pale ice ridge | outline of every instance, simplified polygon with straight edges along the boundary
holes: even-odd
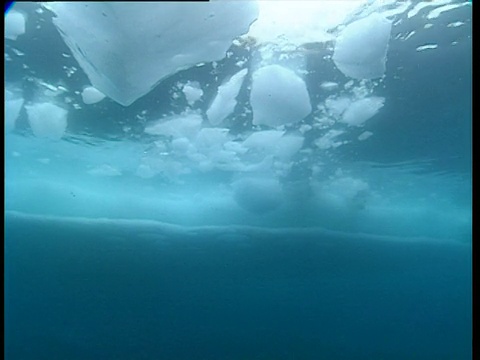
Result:
[[[192,226],[185,226],[168,223],[157,220],[96,218],[31,214],[19,211],[6,210],[5,215],[6,221],[27,221],[36,223],[41,226],[59,226],[74,229],[96,228],[100,231],[106,229],[110,231],[114,228],[116,233],[124,235],[134,231],[142,238],[152,241],[157,240],[160,244],[170,242],[175,245],[183,241],[194,240],[198,237],[208,238],[212,241],[222,241],[229,240],[237,242],[247,242],[253,245],[266,241],[273,241],[277,243],[281,240],[290,242],[292,237],[316,239],[319,244],[332,237],[337,244],[339,240],[352,240],[356,243],[361,241],[396,242],[407,242],[441,244],[450,244],[458,246],[470,246],[469,244],[463,243],[447,238],[437,238],[421,236],[409,237],[363,233],[354,234],[347,232],[330,230],[320,227],[301,228],[293,227],[283,227],[273,228],[257,226],[235,225],[220,226],[216,225]]]
[[[84,179],[82,184],[74,180],[67,183],[59,179],[20,179],[6,182],[6,209],[35,214],[94,218],[151,219],[184,226],[210,225],[215,226],[267,226],[271,228],[298,228],[323,227],[332,230],[350,232],[362,232],[381,235],[449,237],[461,240],[458,236],[468,236],[472,222],[471,213],[466,209],[458,209],[449,204],[440,205],[436,203],[400,202],[376,197],[371,193],[372,189],[361,179],[345,176],[317,184],[315,188],[315,197],[307,199],[296,196],[282,186],[278,187],[272,178],[244,183],[242,187],[218,186],[210,188],[196,188],[192,185],[181,187],[164,186],[159,189],[138,188],[134,191],[128,191],[117,184],[99,177]],[[264,188],[273,186],[272,191]]]

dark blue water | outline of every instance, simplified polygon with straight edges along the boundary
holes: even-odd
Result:
[[[171,229],[158,223],[68,220],[28,217],[10,213],[6,216],[5,271],[6,359],[395,359],[471,359],[472,332],[471,325],[471,246],[462,243],[428,239],[411,240],[330,233],[323,231],[269,231],[244,228]]]

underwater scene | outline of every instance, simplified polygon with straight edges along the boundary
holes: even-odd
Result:
[[[17,2],[5,12],[5,131],[4,356],[10,360],[117,360],[196,359],[457,360],[472,359],[472,1],[348,0],[213,0],[200,2]]]

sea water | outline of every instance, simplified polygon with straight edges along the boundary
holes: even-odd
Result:
[[[471,6],[463,1],[419,3],[341,5],[351,12],[332,26],[341,6],[321,9],[309,4],[272,8],[260,1],[260,16],[245,38],[237,38],[224,58],[180,69],[126,108],[96,90],[65,41],[79,35],[55,28],[55,7],[33,3],[16,3],[7,22],[5,46],[5,359],[152,359],[431,359],[460,360],[472,358],[471,78]],[[362,61],[348,64],[352,48]],[[178,28],[170,36],[191,36]],[[98,18],[111,16],[114,5]],[[282,36],[274,35],[283,20]],[[300,27],[294,19],[304,19]]]

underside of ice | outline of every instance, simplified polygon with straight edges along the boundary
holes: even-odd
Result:
[[[404,22],[396,22],[390,37],[394,16],[364,7],[328,32],[328,43],[322,38],[324,22],[315,17],[323,12],[312,12],[307,27],[303,17],[289,16],[295,13],[309,14],[307,7],[315,7],[323,1],[287,1],[266,5],[272,9],[290,5],[281,11],[288,28],[272,23],[283,19],[266,12],[258,18],[277,26],[278,33],[247,32],[256,15],[256,5],[248,1],[213,0],[209,2],[99,3],[45,3],[55,16],[46,11],[39,19],[34,12],[10,12],[6,18],[6,70],[5,99],[6,160],[8,164],[8,209],[47,213],[43,206],[48,203],[52,214],[93,217],[138,217],[188,225],[242,225],[292,227],[325,227],[342,231],[417,234],[411,222],[423,227],[422,234],[442,234],[440,227],[467,226],[472,222],[467,210],[458,211],[447,202],[442,209],[443,194],[425,178],[376,165],[376,161],[390,163],[382,145],[400,162],[404,155],[389,146],[401,135],[418,133],[398,131],[404,126],[399,104],[415,104],[416,92],[409,92],[403,80],[423,70],[411,65],[446,48],[432,32],[441,29],[437,21],[410,29]],[[32,40],[62,61],[55,67],[27,46]],[[465,19],[457,24],[452,17],[442,31],[462,31],[471,24]],[[108,100],[93,106],[106,96],[125,106],[157,87],[152,93],[126,109]],[[400,59],[389,58],[389,72],[385,72],[388,48],[394,54],[408,57]],[[434,126],[441,107],[428,107]],[[45,31],[55,23],[71,53],[56,32]],[[19,37],[25,30],[24,13],[29,15],[27,32]],[[450,184],[442,182],[447,198]],[[413,116],[422,116],[423,107],[419,107]],[[430,83],[424,81],[420,90],[429,89]],[[444,225],[439,219],[449,219],[453,225]],[[462,177],[459,188],[469,187]],[[331,1],[334,11],[338,8],[338,1]]]
[[[118,103],[127,106],[150,91],[159,82],[169,76],[198,63],[219,60],[223,58],[233,39],[247,32],[251,23],[258,17],[258,6],[256,2],[248,1],[235,2],[223,1],[212,1],[207,3],[155,2],[147,3],[125,2],[108,3],[100,2],[54,2],[44,5],[56,14],[53,21],[78,62],[87,75],[94,87]]]
[[[349,24],[341,33],[336,40],[334,52],[332,59],[339,70],[346,76],[356,79],[373,79],[382,77],[386,69],[386,58],[392,23],[379,13],[373,13],[367,17]]]

